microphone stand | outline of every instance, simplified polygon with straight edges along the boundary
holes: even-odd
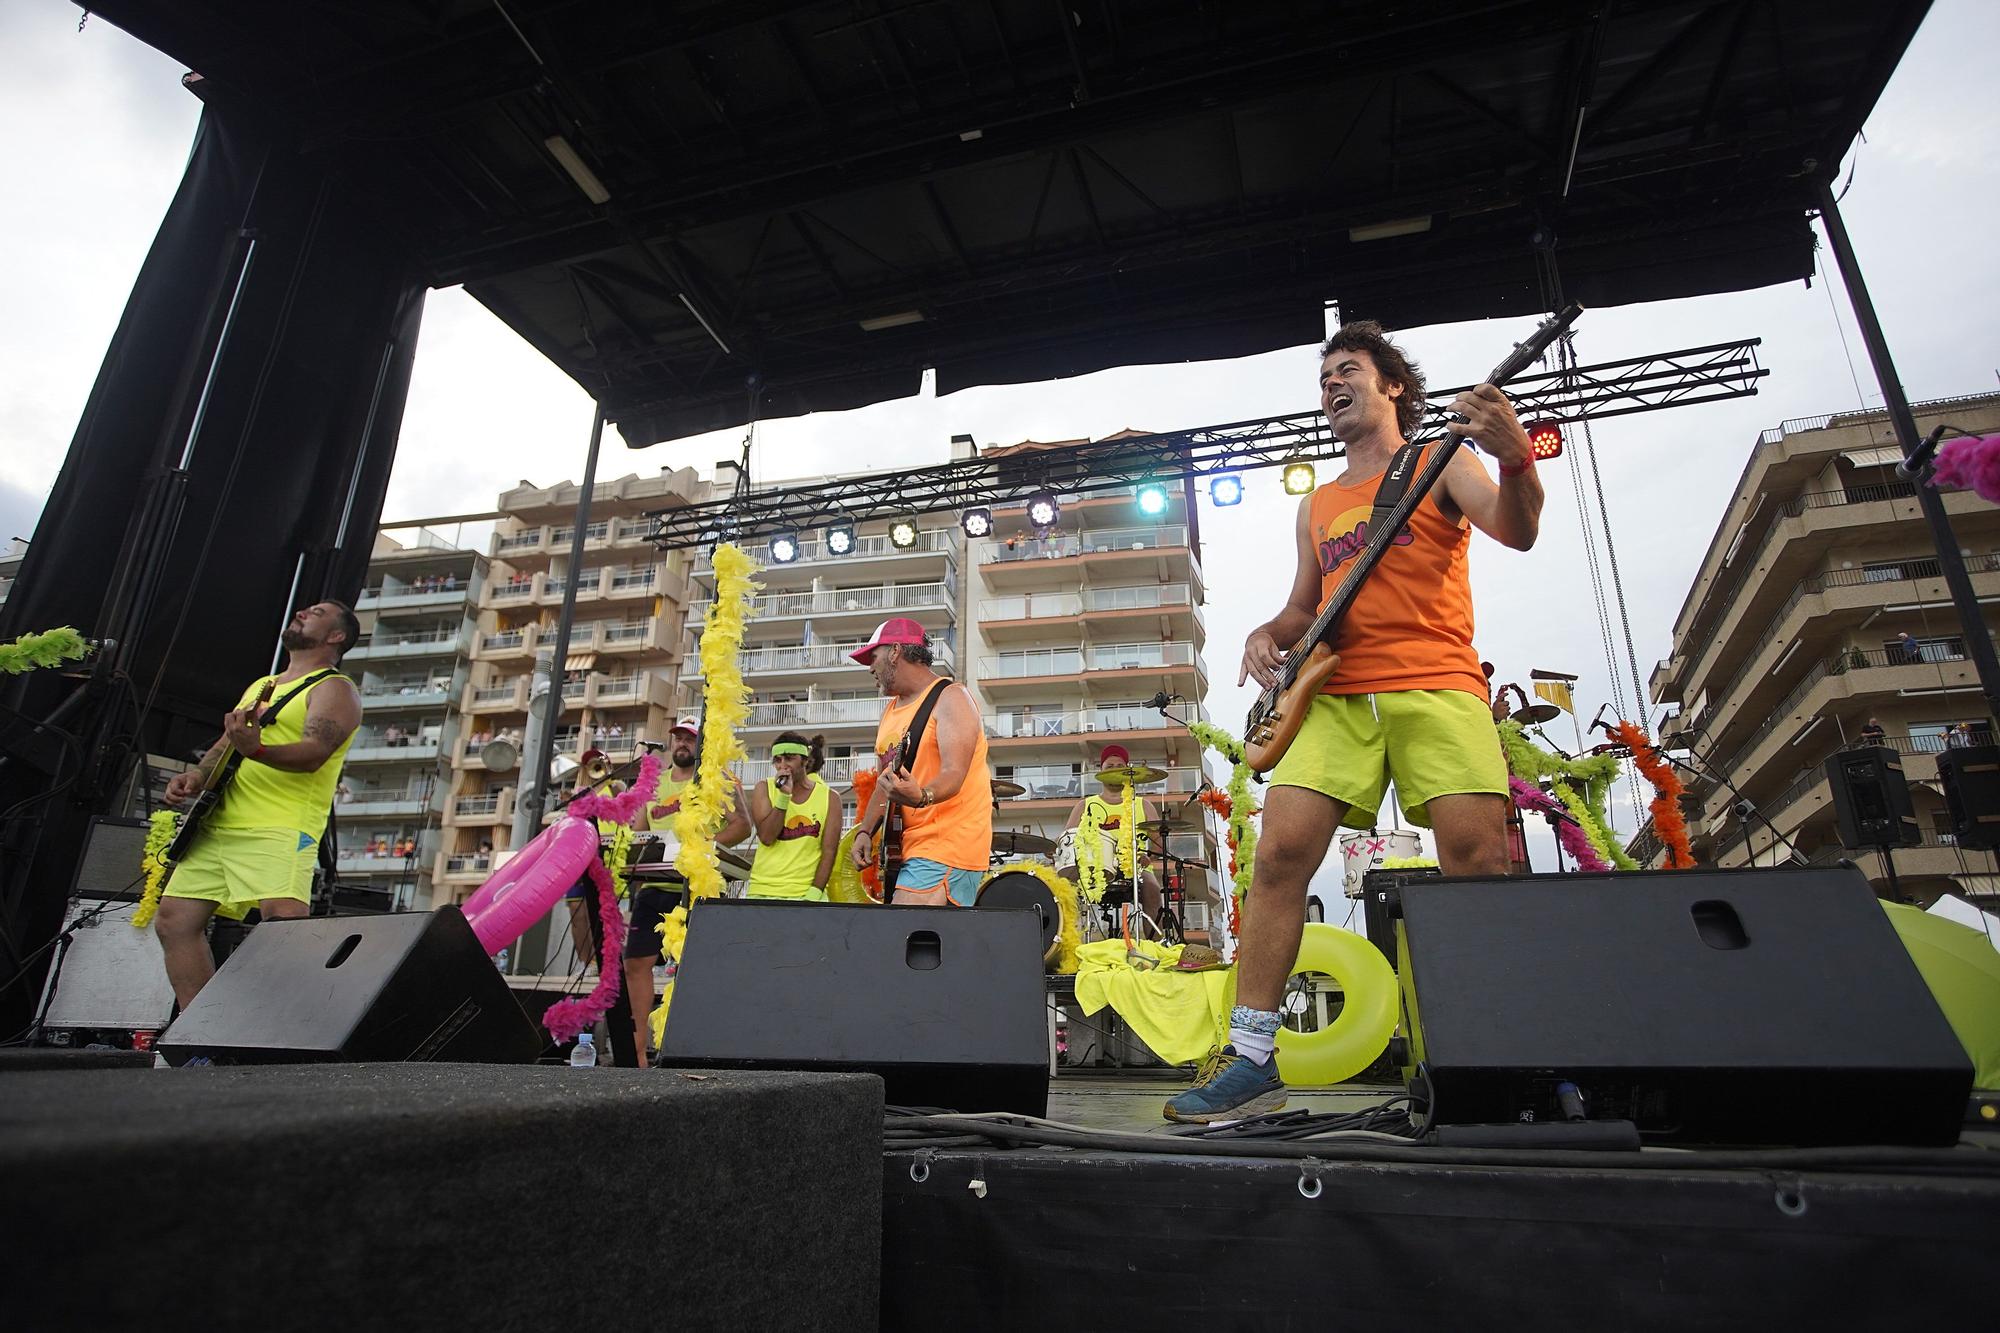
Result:
[[[1690,746],[1687,753],[1700,764],[1700,768],[1674,758],[1663,749],[1657,751],[1670,764],[1697,777],[1711,777],[1725,787],[1736,800],[1736,809],[1739,813],[1746,808],[1772,832],[1773,841],[1766,851],[1773,850],[1782,841],[1793,858],[1803,864],[1807,861],[1791,840],[1780,832],[1756,804],[1748,800],[1720,769],[1711,765]],[[1755,850],[1751,845],[1750,865],[1755,866]],[[1750,843],[1750,835],[1746,829],[1746,844]]]

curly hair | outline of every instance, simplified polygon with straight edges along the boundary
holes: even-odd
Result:
[[[797,731],[785,731],[776,737],[773,744],[789,743],[808,747],[810,752],[806,762],[806,772],[816,774],[824,768],[824,739],[822,735],[807,736]]]
[[[1401,385],[1403,391],[1396,401],[1398,429],[1405,438],[1414,437],[1420,426],[1426,409],[1426,382],[1421,368],[1392,340],[1379,322],[1370,319],[1345,322],[1321,348],[1320,361],[1337,351],[1363,352],[1369,355],[1380,378],[1388,385]]]

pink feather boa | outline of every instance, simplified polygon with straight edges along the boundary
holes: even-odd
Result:
[[[1990,503],[2000,504],[2000,433],[1979,438],[1959,437],[1944,441],[1936,451],[1932,484],[1939,488],[1970,489]]]
[[[1556,815],[1555,824],[1558,838],[1563,848],[1569,852],[1579,869],[1587,871],[1609,871],[1612,867],[1607,864],[1592,845],[1572,815],[1559,801],[1518,777],[1509,776],[1510,786],[1517,805],[1522,811]]]
[[[557,1043],[567,1043],[595,1025],[617,999],[622,987],[622,964],[625,923],[618,907],[611,875],[600,856],[591,858],[587,870],[595,888],[601,926],[602,952],[599,981],[588,996],[566,998],[548,1007],[542,1023]],[[604,820],[632,827],[655,793],[662,764],[657,754],[649,753],[642,759],[637,781],[618,797],[588,793],[571,801],[565,813],[573,817]]]

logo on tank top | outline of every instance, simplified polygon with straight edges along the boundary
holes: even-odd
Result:
[[[1371,506],[1356,506],[1339,515],[1332,524],[1320,527],[1317,532],[1317,551],[1319,566],[1323,575],[1333,573],[1362,550],[1369,540],[1372,511]],[[1402,546],[1414,543],[1415,535],[1410,525],[1406,523],[1392,540],[1392,545]]]
[[[807,838],[818,838],[822,832],[821,821],[798,815],[792,815],[787,819],[778,836],[779,841]]]

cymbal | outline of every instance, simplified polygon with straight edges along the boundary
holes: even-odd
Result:
[[[1537,703],[1521,708],[1511,715],[1512,719],[1525,725],[1538,725],[1552,720],[1560,716],[1562,710],[1556,705],[1549,703]]]
[[[997,830],[991,834],[991,846],[993,853],[1007,856],[1030,855],[1045,855],[1055,851],[1056,843],[1051,839],[1023,831]]]
[[[1163,780],[1169,775],[1163,770],[1143,765],[1125,765],[1100,769],[1097,774],[1100,781],[1116,785],[1143,786]]]
[[[990,784],[992,794],[996,799],[1011,798],[1025,795],[1027,790],[1024,785],[1009,780],[993,779]]]

